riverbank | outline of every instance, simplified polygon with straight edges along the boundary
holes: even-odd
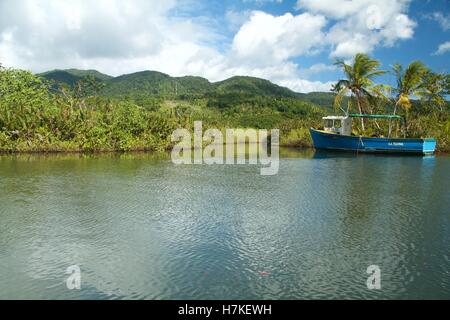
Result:
[[[170,152],[172,148],[160,149],[150,147],[146,148],[138,148],[125,150],[109,149],[88,150],[76,149],[67,150],[57,149],[45,149],[15,150],[0,150],[0,155],[43,154],[84,154],[111,154],[144,153],[155,153]],[[296,143],[280,144],[280,148],[283,148],[287,150],[314,150],[313,146],[303,141],[300,141]],[[442,150],[437,149],[434,154],[441,154],[450,155],[450,149]]]
[[[4,154],[13,153],[97,153],[150,152],[171,151],[175,143],[171,141],[171,133],[167,132],[164,136],[157,136],[149,132],[136,137],[128,133],[115,138],[111,133],[105,135],[100,139],[99,137],[91,138],[89,132],[81,132],[72,140],[61,141],[51,135],[45,137],[39,133],[29,138],[15,138],[0,131],[0,153]],[[280,147],[295,148],[313,148],[312,140],[310,134],[309,127],[305,128],[284,129],[280,129]],[[438,127],[431,131],[432,135],[417,135],[420,137],[434,137],[437,141],[436,152],[443,153],[450,153],[450,140],[448,135],[445,130],[440,130]],[[225,129],[220,130],[225,134]],[[209,144],[204,141],[204,145]],[[174,126],[172,129],[177,130]]]

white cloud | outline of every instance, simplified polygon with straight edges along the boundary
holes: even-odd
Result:
[[[328,82],[324,83],[319,81],[310,81],[302,79],[292,79],[290,80],[284,80],[279,82],[278,84],[282,86],[288,87],[295,91],[300,92],[308,93],[309,92],[326,92],[330,91],[332,86],[336,82]]]
[[[134,64],[161,53],[174,46],[189,47],[189,44],[196,45],[212,37],[208,29],[188,19],[183,20],[168,17],[168,12],[175,7],[176,1],[138,0],[131,1],[107,0],[90,1],[86,0],[60,1],[56,0],[23,0],[19,1],[3,0],[0,4],[0,34],[9,34],[9,41],[0,41],[0,61],[38,71],[71,65],[77,67],[100,61],[104,63],[108,61],[125,61],[134,60]],[[116,65],[112,63],[114,72],[128,71],[127,65]]]
[[[304,10],[319,14],[323,14],[329,17],[337,20],[360,14],[363,15],[374,12],[374,8],[380,10],[383,14],[378,17],[387,22],[392,13],[399,12],[407,8],[411,0],[297,0],[297,9]]]
[[[318,63],[309,67],[308,70],[311,73],[319,73],[329,71],[334,71],[338,68],[336,66],[332,65],[327,65],[323,63]]]
[[[450,51],[450,40],[439,45],[439,46],[437,50],[434,54],[435,55],[441,55],[445,53]]]
[[[438,22],[443,30],[445,31],[450,30],[450,14],[448,14],[446,15],[441,12],[435,12],[429,17],[432,19]]]
[[[318,46],[323,38],[322,29],[326,23],[325,18],[321,16],[317,16],[306,13],[295,16],[289,13],[281,16],[275,16],[259,11],[255,11],[247,22],[243,25],[234,38],[232,46],[235,53],[238,58],[250,61],[254,63],[259,63],[262,61],[269,61],[280,62],[295,56],[310,53],[312,49]]]
[[[325,15],[335,19],[341,19],[354,14],[362,11],[362,9],[367,7],[368,1],[364,0],[355,1],[341,0],[298,0],[296,5],[297,9],[310,11],[311,12]]]
[[[327,37],[329,41],[334,43],[334,49],[331,54],[331,57],[353,57],[357,53],[366,53],[371,52],[373,48],[377,42],[377,40],[366,35],[362,33],[347,34],[347,31],[343,30],[339,27],[331,30]]]
[[[333,57],[350,57],[359,52],[368,53],[372,51],[378,46],[392,46],[399,40],[410,39],[413,35],[416,23],[409,18],[406,13],[411,0],[360,0],[356,1],[342,0],[297,0],[297,9],[323,15],[333,20],[334,23],[327,34],[327,41],[332,47],[332,51],[330,55]]]

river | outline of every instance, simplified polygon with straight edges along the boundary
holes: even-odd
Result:
[[[317,153],[311,150],[282,149],[278,175],[260,176],[258,165],[173,165],[168,155],[147,153],[88,155],[2,155],[0,159],[0,299],[430,299],[450,299],[450,156],[410,157]],[[80,268],[80,289],[69,290],[67,286],[67,268],[74,265]],[[380,289],[369,290],[367,268],[374,265],[380,269]]]

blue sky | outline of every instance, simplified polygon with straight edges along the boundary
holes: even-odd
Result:
[[[300,92],[325,91],[342,75],[332,64],[337,59],[350,60],[355,53],[364,52],[380,60],[387,71],[393,63],[407,64],[416,59],[421,60],[437,72],[450,72],[450,0],[225,0],[221,1],[191,0],[95,0],[0,0],[0,63],[6,66],[22,68],[37,72],[59,68],[91,68],[113,75],[145,70],[156,70],[176,76],[187,75],[203,76],[212,81],[218,81],[234,75],[248,75],[261,77]],[[392,77],[386,76],[379,81],[392,82]]]

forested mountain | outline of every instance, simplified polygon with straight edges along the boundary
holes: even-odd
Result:
[[[163,73],[155,71],[145,71],[113,77],[101,73],[95,70],[87,70],[69,69],[67,70],[56,70],[43,73],[39,75],[46,79],[52,81],[57,85],[64,84],[72,87],[86,76],[92,76],[98,81],[104,84],[100,94],[106,96],[116,97],[125,96],[138,97],[147,96],[170,97],[178,97],[189,96],[214,98],[222,100],[229,100],[235,97],[253,97],[257,96],[268,97],[272,97],[293,98],[325,107],[331,107],[334,99],[334,94],[330,92],[317,92],[305,94],[295,92],[287,88],[279,86],[267,80],[253,77],[243,76],[237,76],[218,82],[213,83],[204,78],[195,76],[173,77]]]
[[[105,82],[105,87],[102,93],[109,96],[136,95],[144,95],[167,96],[189,94],[204,94],[213,90],[213,85],[207,80],[203,78],[190,76],[184,77],[172,77],[166,74],[154,71],[144,71],[130,74],[122,75]]]
[[[114,77],[111,76],[106,74],[104,74],[96,70],[89,70],[71,69],[66,69],[68,70],[63,70],[75,76],[83,78],[84,77],[88,76],[92,76],[100,80],[105,81],[110,79]]]
[[[69,69],[64,70],[54,70],[42,73],[38,75],[47,79],[48,80],[53,81],[57,84],[64,84],[68,85],[72,87],[79,81],[88,76],[93,76],[96,80],[104,82],[114,77],[101,73],[96,70],[89,70]]]

